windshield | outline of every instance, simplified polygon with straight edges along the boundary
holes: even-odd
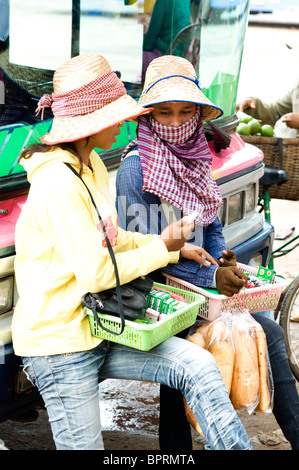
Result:
[[[155,57],[165,54],[181,55],[191,61],[196,70],[202,90],[213,102],[224,110],[224,118],[234,113],[250,0],[59,0],[0,0],[0,177],[24,172],[18,161],[21,150],[26,146],[37,141],[51,127],[52,115],[50,109],[45,109],[43,122],[35,114],[37,102],[43,94],[53,92],[53,71],[70,57],[87,52],[96,52],[105,56],[113,69],[119,71],[129,94],[137,99],[140,95],[147,65]],[[115,147],[122,148],[134,135],[134,129],[124,125],[121,137]]]

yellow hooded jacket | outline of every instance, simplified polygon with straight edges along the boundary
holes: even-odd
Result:
[[[49,355],[88,350],[97,346],[102,341],[91,336],[88,317],[84,313],[81,302],[82,295],[87,292],[98,292],[115,286],[114,267],[106,246],[95,209],[84,185],[63,162],[69,162],[79,173],[79,160],[66,150],[57,149],[50,152],[34,154],[31,158],[21,160],[31,185],[28,198],[16,225],[16,247],[15,270],[19,297],[13,317],[12,326],[13,346],[16,354],[22,356],[32,356]],[[107,170],[97,153],[93,151],[90,157],[90,168],[84,165],[82,177],[90,190],[99,210],[115,252],[121,285],[141,275],[145,275],[172,262],[178,262],[179,252],[169,253],[159,236],[127,232],[118,227],[115,206],[109,195]]]

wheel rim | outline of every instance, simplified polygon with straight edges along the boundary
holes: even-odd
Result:
[[[286,296],[285,300],[282,306],[282,317],[283,327],[286,333],[286,345],[289,358],[290,366],[296,377],[299,381],[299,283],[295,289],[291,296]],[[296,317],[297,321],[294,321]]]

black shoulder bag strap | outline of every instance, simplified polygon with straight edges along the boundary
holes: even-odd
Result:
[[[67,167],[79,178],[86,188],[89,195],[99,218],[104,235],[107,245],[108,250],[112,260],[114,266],[116,281],[116,289],[119,308],[119,312],[121,321],[121,327],[119,332],[113,332],[104,327],[101,323],[96,310],[96,304],[94,301],[93,311],[94,317],[100,327],[106,331],[113,334],[119,335],[123,332],[125,324],[123,304],[120,287],[120,283],[117,265],[114,252],[112,248],[110,240],[107,233],[102,219],[92,195],[89,189],[84,181],[77,171],[68,163],[64,162]]]

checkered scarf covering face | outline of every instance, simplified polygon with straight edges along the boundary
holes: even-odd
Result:
[[[200,110],[199,106],[194,116],[185,123],[178,127],[165,126],[154,119],[151,114],[146,116],[140,116],[138,122],[137,137],[125,150],[123,157],[137,144],[143,172],[143,191],[152,193],[183,211],[185,216],[197,209],[198,215],[194,222],[204,226],[211,224],[216,219],[219,207],[223,201],[211,170],[212,157],[204,134],[202,121],[200,117]]]
[[[44,95],[39,101],[37,109],[37,114],[46,107],[51,107],[53,113],[55,117],[63,118],[68,117],[73,117],[90,113],[99,109],[126,94],[126,90],[123,84],[114,72],[109,72],[77,88],[65,93],[53,93],[52,96],[48,95]]]

